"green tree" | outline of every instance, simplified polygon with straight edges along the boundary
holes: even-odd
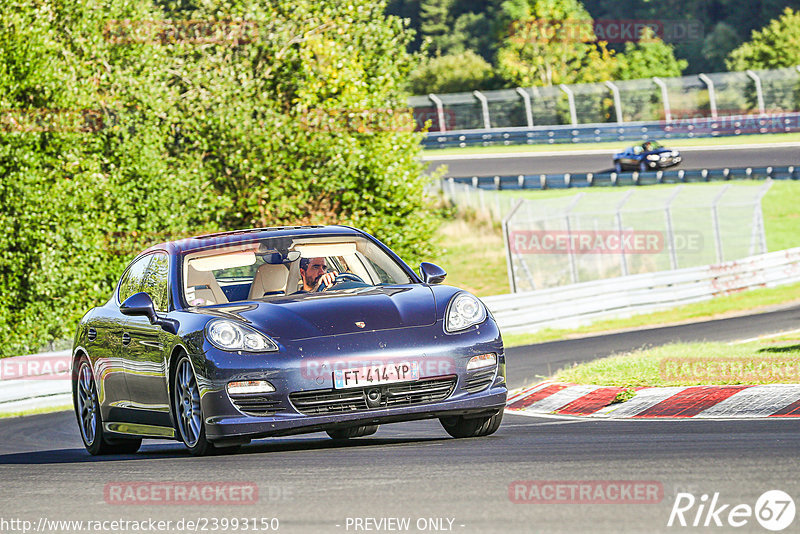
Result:
[[[712,31],[703,39],[702,51],[703,61],[697,61],[702,70],[710,72],[718,72],[726,69],[725,60],[729,53],[740,44],[742,40],[735,28],[725,22],[719,22],[714,27]]]
[[[623,53],[616,55],[617,63],[613,75],[614,79],[625,80],[647,78],[656,76],[663,77],[671,77],[680,76],[689,63],[685,60],[675,58],[673,47],[666,44],[648,27],[642,32],[639,42],[627,42]]]
[[[434,52],[439,54],[450,51],[463,45],[461,37],[453,32],[454,20],[452,12],[456,0],[420,0],[420,34],[429,41]]]
[[[431,93],[447,93],[488,89],[492,88],[494,81],[493,67],[480,56],[470,50],[457,54],[452,54],[430,58],[424,58],[409,77],[409,88],[411,93],[417,95],[425,95]]]
[[[344,223],[364,227],[412,261],[428,253],[432,224],[422,197],[426,179],[419,157],[420,145],[401,85],[413,64],[405,49],[409,35],[400,19],[383,16],[383,5],[364,0],[298,0],[289,5],[277,0],[183,2],[175,12],[175,4],[108,0],[97,10],[97,0],[51,0],[47,2],[10,1],[0,7],[0,211],[4,231],[0,238],[0,337],[4,340],[0,356],[35,350],[51,340],[71,335],[77,319],[90,307],[106,301],[126,263],[148,244],[212,230],[305,223]]]
[[[502,19],[508,29],[500,46],[497,57],[499,74],[511,84],[521,86],[546,86],[564,83],[583,83],[601,81],[610,79],[616,63],[613,53],[607,50],[605,43],[596,41],[591,17],[578,0],[508,0],[502,4]]]
[[[759,31],[753,31],[750,41],[746,42],[731,52],[726,62],[729,69],[734,70],[759,69],[772,69],[786,67],[792,67],[800,64],[800,11],[795,11],[787,7],[779,18],[773,20],[766,26]]]

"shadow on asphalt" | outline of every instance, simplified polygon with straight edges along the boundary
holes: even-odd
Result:
[[[135,454],[92,456],[83,448],[60,449],[4,454],[0,454],[0,465],[36,465],[99,462],[125,462],[161,458],[183,458],[200,460],[204,458],[193,458],[181,444],[177,443],[164,442],[162,443],[145,443],[140,451]],[[423,438],[362,438],[345,441],[336,441],[328,438],[280,440],[259,440],[230,453],[221,453],[207,457],[232,456],[255,454],[350,448],[361,448],[365,449],[390,445],[430,443],[440,441],[451,441],[451,438],[441,437]]]

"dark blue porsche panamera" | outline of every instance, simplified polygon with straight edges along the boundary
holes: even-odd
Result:
[[[178,439],[196,456],[235,448],[256,438],[325,431],[336,440],[372,435],[380,424],[438,417],[447,433],[455,437],[488,436],[499,428],[507,393],[503,345],[498,327],[482,303],[468,292],[441,284],[446,272],[431,263],[421,263],[419,276],[382,243],[364,232],[344,226],[270,228],[214,234],[156,245],[138,255],[125,270],[110,301],[86,313],[78,326],[73,351],[73,396],[80,432],[88,452],[97,454],[137,451],[143,438]]]

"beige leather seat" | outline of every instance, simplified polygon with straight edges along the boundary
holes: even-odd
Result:
[[[229,302],[216,280],[212,272],[206,271],[200,271],[189,265],[187,275],[187,296],[190,305],[207,305],[227,303]]]
[[[258,268],[255,275],[249,292],[248,299],[256,299],[265,296],[284,294],[289,272],[287,268],[281,264],[269,264],[265,263]]]

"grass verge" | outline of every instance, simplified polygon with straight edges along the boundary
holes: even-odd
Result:
[[[433,157],[440,155],[460,154],[465,155],[477,154],[535,152],[565,152],[591,150],[616,150],[636,143],[632,140],[617,142],[580,143],[572,143],[529,145],[490,146],[486,147],[456,147],[440,149],[425,149],[423,153],[428,157]],[[682,139],[659,139],[671,148],[706,146],[717,146],[763,144],[775,145],[776,144],[800,142],[800,133],[791,133],[787,134],[758,134],[733,137],[725,137]]]
[[[562,382],[631,388],[644,386],[659,387],[670,386],[760,384],[800,384],[800,336],[796,333],[787,336],[734,345],[719,343],[705,343],[673,344],[614,355],[595,361],[576,365],[558,372],[552,379]]]

